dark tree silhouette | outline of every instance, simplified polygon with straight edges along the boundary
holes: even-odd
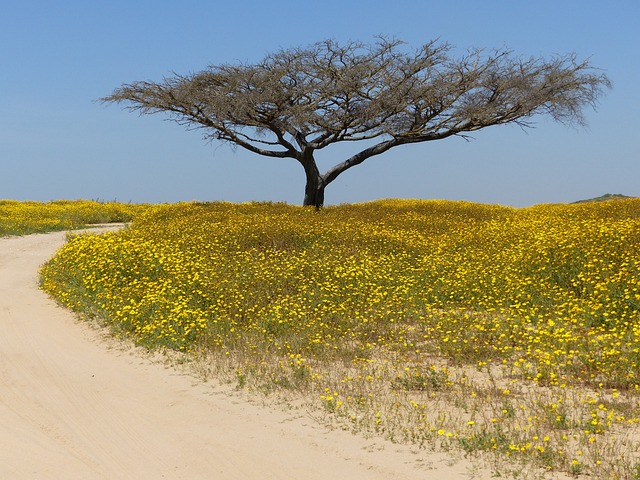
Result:
[[[331,39],[303,48],[294,48],[267,55],[260,63],[211,66],[198,73],[172,76],[160,82],[141,81],[123,85],[102,101],[126,103],[129,109],[145,114],[165,112],[176,122],[189,128],[204,128],[206,138],[229,142],[263,156],[295,159],[304,169],[306,176],[304,205],[323,206],[325,188],[347,169],[400,145],[437,140],[453,136],[468,137],[469,133],[494,125],[513,124],[530,128],[533,115],[544,114],[566,124],[584,124],[583,107],[596,105],[598,99],[611,84],[606,75],[591,66],[588,60],[578,61],[574,54],[549,58],[522,58],[505,49],[492,51],[473,50],[458,58],[452,58],[450,45],[433,41],[414,51],[409,51],[401,41],[380,38],[373,45],[351,42],[341,45]],[[361,151],[321,174],[314,157],[315,153],[336,143],[368,141]]]

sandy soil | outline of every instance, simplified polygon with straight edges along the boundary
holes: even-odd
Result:
[[[205,383],[135,353],[110,346],[101,333],[76,320],[73,314],[59,307],[37,288],[37,270],[64,242],[64,232],[0,239],[0,479],[15,479],[351,479],[442,479],[491,478],[489,473],[462,459],[454,464],[445,456],[416,451],[377,439],[366,439],[318,425],[301,411],[282,411],[250,403],[237,393],[215,384]]]

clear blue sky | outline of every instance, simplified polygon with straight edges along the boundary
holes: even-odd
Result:
[[[615,87],[602,100],[597,111],[587,110],[588,129],[570,128],[539,117],[536,128],[523,132],[519,127],[503,126],[477,132],[472,142],[457,138],[396,148],[345,173],[326,189],[327,203],[359,202],[380,198],[435,198],[523,206],[540,203],[567,202],[614,192],[640,197],[640,166],[638,116],[640,109],[640,2],[636,0],[538,0],[534,1],[474,0],[451,2],[424,0],[325,0],[321,2],[280,1],[120,0],[98,2],[83,0],[3,0],[0,16],[0,198],[43,200],[78,198],[143,202],[271,200],[302,203],[304,175],[296,161],[266,158],[203,140],[201,132],[190,132],[158,115],[140,117],[114,105],[106,106],[95,101],[122,84],[138,80],[160,80],[169,74],[195,72],[211,64],[259,61],[267,52],[327,39],[371,41],[376,34],[395,36],[415,47],[437,37],[458,47],[510,48],[521,55],[549,55],[573,52],[607,72]],[[338,150],[334,161],[343,160]]]

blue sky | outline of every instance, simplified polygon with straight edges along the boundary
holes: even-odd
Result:
[[[415,47],[437,37],[458,47],[510,48],[522,55],[548,56],[573,52],[605,71],[615,86],[602,100],[597,111],[587,110],[588,129],[567,127],[542,117],[526,132],[512,125],[477,131],[472,142],[457,138],[396,148],[346,172],[326,189],[327,203],[361,202],[381,198],[437,198],[519,206],[570,201],[612,193],[640,196],[640,166],[637,119],[640,108],[640,36],[637,25],[640,20],[640,3],[636,0],[601,1],[547,0],[463,0],[456,2],[421,0],[326,0],[322,2],[276,1],[162,1],[6,0],[0,12],[0,198],[43,200],[79,198],[141,202],[272,200],[297,204],[302,202],[304,175],[296,161],[266,158],[203,140],[201,132],[190,132],[158,115],[139,117],[116,105],[106,106],[96,101],[122,84],[138,80],[161,80],[165,75],[198,71],[212,64],[259,61],[266,53],[282,48],[307,45],[328,38],[369,41],[379,34],[398,37]],[[344,154],[338,149],[326,162],[340,162]]]

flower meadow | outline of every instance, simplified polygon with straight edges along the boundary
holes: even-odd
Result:
[[[0,236],[17,235],[76,229],[89,224],[128,222],[136,215],[144,210],[147,206],[136,204],[126,204],[115,202],[104,202],[81,200],[70,201],[62,200],[45,203],[39,202],[23,202],[12,200],[0,200]]]
[[[500,475],[589,475],[595,478],[640,478],[640,199],[569,205],[542,205],[521,209],[461,202],[391,200],[331,207],[319,211],[282,204],[191,203],[148,207],[128,228],[116,233],[74,236],[41,271],[42,288],[68,307],[103,322],[117,335],[124,336],[147,348],[182,352],[203,374],[225,379],[245,388],[291,400],[300,399],[321,419],[365,435],[378,435],[429,450],[462,452],[490,465]]]

